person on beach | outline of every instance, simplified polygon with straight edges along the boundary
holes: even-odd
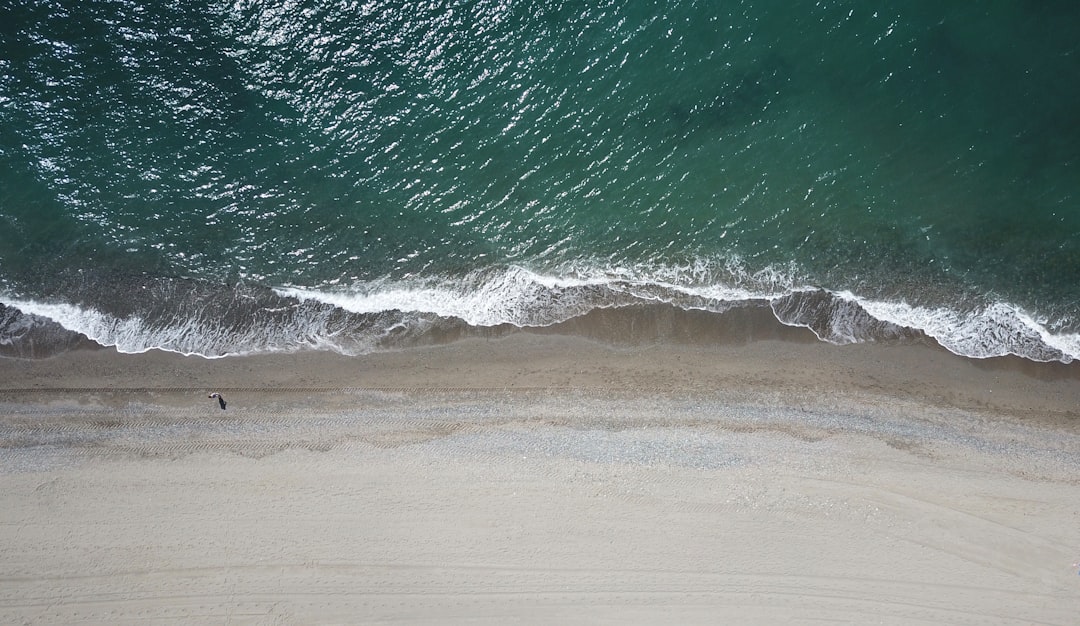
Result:
[[[217,398],[219,405],[222,410],[226,410],[226,401],[218,392],[214,392],[209,394],[208,398]]]

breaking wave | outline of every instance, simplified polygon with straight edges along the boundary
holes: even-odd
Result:
[[[438,343],[465,336],[560,324],[599,309],[630,309],[644,305],[662,305],[717,314],[717,324],[723,324],[723,313],[736,308],[757,307],[768,310],[783,324],[810,329],[821,341],[836,344],[919,341],[929,337],[953,353],[973,359],[1013,355],[1036,361],[1070,362],[1080,356],[1080,333],[1053,332],[1035,315],[1007,302],[989,302],[963,309],[867,299],[849,291],[831,291],[795,282],[791,272],[773,269],[750,274],[738,263],[698,263],[680,267],[567,267],[552,275],[512,266],[477,270],[459,278],[382,279],[334,289],[291,286],[272,288],[242,284],[224,286],[183,279],[132,278],[124,286],[125,301],[117,304],[115,292],[78,302],[46,301],[0,294],[0,355],[38,358],[71,349],[88,340],[129,354],[157,349],[210,358],[258,353],[327,350],[352,355]]]

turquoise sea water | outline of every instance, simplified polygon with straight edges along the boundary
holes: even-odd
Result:
[[[958,354],[1072,361],[1080,351],[1080,2],[604,2],[209,1],[12,1],[0,22],[0,353],[41,355],[63,350],[81,335],[128,352],[159,348],[209,356],[313,348],[358,353],[406,344],[445,326],[545,326],[600,308],[655,303],[721,312],[737,306],[767,306],[784,323],[809,326],[824,340],[838,343],[931,337]]]

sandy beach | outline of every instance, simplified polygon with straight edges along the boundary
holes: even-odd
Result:
[[[1080,2],[743,2],[207,0],[13,0],[0,7],[0,625],[729,625],[1080,625],[1080,79]]]
[[[0,623],[718,623],[1074,624],[1080,610],[1080,369],[1075,365],[961,359],[931,345],[826,345],[802,330],[765,324],[689,341],[669,331],[663,341],[611,342],[581,328],[506,333],[363,357],[318,353],[207,359],[157,352],[126,356],[107,349],[74,351],[51,359],[0,359]],[[224,412],[206,395],[220,391],[230,403]]]

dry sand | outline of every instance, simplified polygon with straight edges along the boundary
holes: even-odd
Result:
[[[109,350],[79,351],[49,360],[0,360],[0,623],[745,623],[1076,624],[1080,616],[1080,370],[1074,366],[962,360],[930,346],[830,346],[780,332],[760,340],[610,346],[573,336],[518,333],[355,359],[320,353],[208,360],[161,353],[118,355]],[[221,412],[207,392],[222,390],[230,405]]]

